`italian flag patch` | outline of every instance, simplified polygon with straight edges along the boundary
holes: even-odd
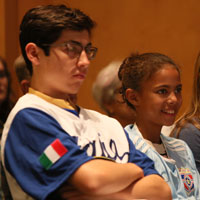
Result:
[[[65,154],[68,152],[67,148],[63,145],[59,139],[57,139],[53,141],[44,151],[39,158],[39,160],[42,166],[47,170],[57,161]]]

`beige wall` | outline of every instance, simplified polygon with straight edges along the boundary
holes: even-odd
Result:
[[[4,6],[5,8],[4,4],[4,1],[0,1],[0,45],[1,43],[0,48],[0,55],[4,57],[5,57],[5,50],[4,52],[5,48],[5,14],[4,10],[5,12]]]
[[[17,5],[17,0],[0,0],[0,50],[0,55],[5,58],[10,69],[10,71],[12,75],[12,85],[14,93],[14,98],[16,99],[20,94],[20,92],[15,74],[13,69],[12,66],[14,59],[17,57],[18,53],[18,25],[17,16],[18,18]]]
[[[5,55],[10,64],[14,61],[14,57],[19,54],[18,41],[18,27],[22,17],[27,9],[40,4],[58,3],[62,3],[79,8],[92,17],[96,21],[98,25],[94,33],[93,42],[99,49],[96,59],[92,61],[88,76],[81,89],[79,95],[79,105],[100,111],[100,109],[94,101],[91,92],[91,86],[99,70],[114,59],[122,59],[127,56],[132,52],[158,52],[166,54],[175,60],[182,67],[183,95],[184,101],[181,112],[187,107],[190,97],[192,84],[193,68],[197,54],[200,48],[200,17],[199,13],[200,7],[200,0],[166,0],[168,1],[155,0],[69,0],[1,0],[0,11],[2,11],[2,1],[6,6],[6,18],[0,19],[1,32],[0,37],[2,45],[0,51],[1,55]],[[13,85],[19,97],[20,94],[17,83]],[[15,2],[15,8],[9,4],[10,1]],[[4,23],[8,24],[4,29]],[[3,44],[6,40],[6,45]]]

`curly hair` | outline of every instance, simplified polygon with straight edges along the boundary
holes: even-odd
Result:
[[[127,100],[126,95],[126,89],[130,88],[135,90],[138,91],[141,89],[141,83],[146,80],[147,80],[157,71],[161,69],[162,69],[165,64],[169,64],[176,69],[179,73],[180,75],[180,70],[178,66],[172,59],[165,55],[158,53],[146,53],[142,54],[131,54],[129,57],[125,58],[123,62],[120,67],[118,74],[119,79],[122,81],[122,87],[121,92],[124,100],[129,106],[135,110],[135,107]]]

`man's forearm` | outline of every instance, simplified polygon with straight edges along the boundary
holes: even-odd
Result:
[[[144,176],[143,173],[142,169],[136,165],[132,163],[119,164],[105,160],[99,160],[93,160],[86,163],[79,168],[70,179],[69,181],[71,185],[72,185],[79,190],[85,193],[85,194],[100,195],[104,195],[118,192],[123,190],[136,181]]]

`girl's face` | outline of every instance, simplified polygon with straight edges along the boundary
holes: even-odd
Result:
[[[162,69],[159,70],[151,76],[148,80],[144,81],[141,85],[141,90],[138,92],[136,92],[136,106],[135,104],[137,115],[137,121],[139,120],[141,125],[142,122],[147,124],[151,123],[152,125],[161,127],[164,125],[168,126],[173,124],[175,120],[176,114],[177,114],[182,103],[182,94],[181,96],[182,85],[180,80],[180,76],[178,72],[174,67],[169,64],[165,64]]]
[[[6,99],[8,90],[8,78],[7,78],[3,64],[0,62],[0,104]]]

